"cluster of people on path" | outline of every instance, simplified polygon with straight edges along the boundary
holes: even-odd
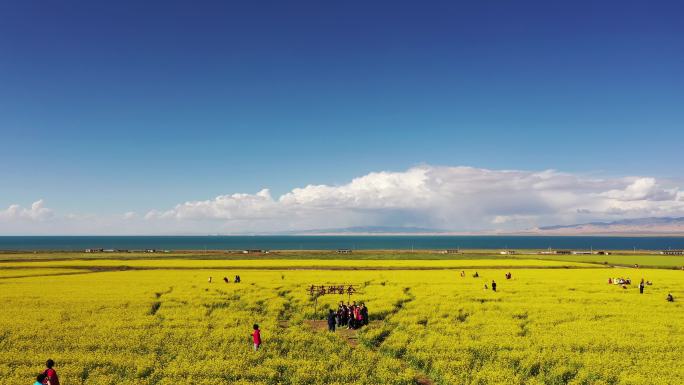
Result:
[[[239,275],[235,275],[233,283],[240,283],[241,281],[241,279]],[[224,275],[223,280],[226,283],[231,283],[231,279]],[[212,283],[213,279],[213,277],[211,276],[209,276],[208,281],[208,283]]]
[[[368,309],[363,302],[359,306],[355,301],[351,304],[340,301],[337,312],[330,308],[327,316],[328,330],[334,332],[337,327],[347,327],[347,329],[357,329],[363,326],[368,325],[369,321]]]
[[[36,381],[33,385],[60,385],[56,370],[54,368],[55,363],[52,359],[48,359],[46,363],[46,368],[37,376]]]

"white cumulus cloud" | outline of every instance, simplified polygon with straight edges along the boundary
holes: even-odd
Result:
[[[204,200],[189,200],[168,208],[155,208],[142,213],[128,212],[118,215],[104,216],[93,213],[57,215],[40,200],[27,207],[12,205],[0,212],[0,234],[17,233],[58,233],[93,234],[202,234],[268,232],[314,229],[325,229],[352,226],[415,226],[460,231],[495,230],[521,230],[539,226],[651,216],[684,216],[684,194],[677,182],[646,176],[631,176],[602,178],[550,170],[501,170],[477,168],[422,165],[405,170],[371,172],[339,185],[313,184],[295,188],[279,196],[273,196],[267,187],[255,193],[231,193]]]
[[[41,221],[49,219],[53,216],[53,211],[45,206],[43,198],[34,202],[33,202],[29,208],[23,207],[18,204],[12,204],[7,209],[0,211],[0,219],[9,220],[24,220]]]
[[[617,216],[624,217],[648,215],[672,215],[684,213],[684,204],[677,186],[665,186],[651,177],[596,178],[550,170],[534,171],[512,170],[496,170],[466,167],[447,167],[425,165],[398,172],[373,172],[341,185],[329,185],[321,184],[295,188],[275,199],[266,189],[254,194],[240,194],[222,195],[210,200],[184,202],[166,211],[151,211],[146,215],[146,219],[183,221],[218,220],[228,227],[235,223],[235,229],[259,231],[255,224],[265,231],[280,229],[334,227],[357,225],[428,226],[454,230],[474,230],[491,228],[492,223],[498,227],[511,228],[561,223]]]

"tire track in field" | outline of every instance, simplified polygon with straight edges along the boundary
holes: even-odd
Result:
[[[156,341],[152,351],[154,352],[155,360],[153,360],[163,368],[167,366],[167,364],[174,360],[177,354],[173,349],[168,349],[166,345],[167,343],[167,338],[161,334]],[[155,317],[154,320],[154,327],[158,330],[163,330],[164,328],[165,317],[158,313],[162,306],[165,297],[174,291],[174,286],[171,286],[166,290],[153,293],[155,301],[152,302],[148,315]],[[157,370],[156,366],[145,370],[141,377],[150,379],[152,384],[158,384],[164,377],[164,373]]]

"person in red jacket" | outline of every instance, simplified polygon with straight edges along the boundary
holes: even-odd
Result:
[[[46,363],[46,368],[43,373],[46,377],[44,381],[43,380],[43,384],[56,385],[60,385],[59,381],[58,376],[54,368],[53,368],[55,363],[52,359],[48,359]]]
[[[254,324],[253,327],[253,332],[251,335],[253,339],[254,349],[256,351],[259,349],[262,342],[260,334],[259,324]]]

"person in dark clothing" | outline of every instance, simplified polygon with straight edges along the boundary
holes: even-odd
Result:
[[[223,278],[223,279],[225,283],[229,283],[230,282],[228,278],[226,277]]]
[[[645,282],[643,278],[642,277],[640,284],[639,283],[639,288],[640,294],[643,294],[645,286]]]
[[[336,314],[336,324],[338,325],[342,325],[343,323],[343,304],[341,301],[339,306],[338,304],[338,308]]]
[[[235,278],[234,282],[236,283],[240,283],[241,281],[241,279],[239,275],[236,275]]]
[[[368,325],[369,321],[368,310],[364,303],[362,303],[361,306],[361,310],[360,310],[362,318],[362,324],[365,325],[363,326]]]
[[[479,276],[478,272],[475,272],[473,275],[474,278],[478,278]]]
[[[493,279],[491,285],[493,291],[496,292],[496,289],[497,285],[495,281]]]
[[[43,373],[38,374],[36,381],[33,385],[44,385],[47,381],[47,376]]]
[[[674,302],[674,298],[672,294],[670,293],[668,293],[667,297],[666,297],[668,302]]]
[[[340,326],[345,324],[346,322],[346,309],[344,304],[341,300],[340,302],[340,306],[339,304],[337,313],[338,315],[337,325]]]
[[[330,309],[327,317],[328,329],[331,332],[335,332],[336,322],[336,317],[335,312],[331,309]]]

